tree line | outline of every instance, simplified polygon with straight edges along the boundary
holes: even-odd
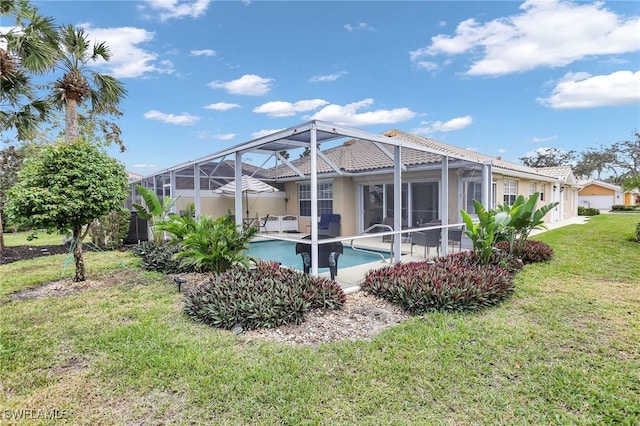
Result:
[[[630,139],[616,142],[609,146],[601,146],[597,148],[591,148],[579,153],[573,150],[567,151],[556,148],[545,148],[537,151],[532,155],[520,157],[520,161],[527,166],[535,168],[565,166],[571,166],[574,174],[581,179],[594,179],[620,185],[626,190],[640,187],[640,132],[635,131]]]

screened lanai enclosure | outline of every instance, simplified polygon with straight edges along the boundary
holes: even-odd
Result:
[[[311,274],[318,275],[318,245],[339,241],[349,241],[367,236],[373,230],[393,239],[393,260],[399,262],[402,236],[431,227],[437,222],[442,229],[461,225],[460,209],[473,213],[472,199],[480,200],[485,207],[492,206],[491,161],[471,157],[463,150],[431,145],[429,140],[394,130],[379,135],[322,121],[311,121],[246,142],[198,159],[179,164],[132,183],[132,197],[137,202],[141,201],[135,191],[136,183],[154,190],[158,196],[177,198],[176,213],[193,203],[197,215],[206,214],[216,217],[232,211],[238,226],[258,226],[261,233],[273,238],[300,242],[299,237],[287,234],[291,232],[309,235],[306,243],[311,245]],[[278,189],[274,192],[236,192],[231,195],[220,193],[219,188],[232,182],[241,182],[243,176],[250,176]],[[338,235],[320,238],[319,220],[329,215],[340,218]],[[441,253],[448,253],[447,232],[441,232]]]

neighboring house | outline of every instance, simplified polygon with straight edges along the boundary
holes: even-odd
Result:
[[[564,220],[577,216],[577,208],[579,204],[579,197],[578,197],[580,186],[570,166],[557,166],[558,167],[535,168],[539,173],[557,178],[557,182],[552,185],[551,189],[553,193],[554,201],[558,201],[559,205],[552,210],[551,217],[546,219],[549,222],[554,222],[560,220]]]
[[[341,215],[341,235],[358,235],[371,225],[381,223],[394,216],[393,211],[401,211],[401,220],[396,221],[403,227],[416,227],[435,219],[442,220],[446,214],[446,223],[461,223],[461,209],[474,214],[473,199],[480,201],[490,208],[502,203],[513,203],[519,195],[528,196],[535,192],[542,194],[539,206],[556,200],[560,204],[544,219],[549,222],[567,219],[577,215],[577,184],[570,168],[535,169],[397,130],[391,130],[380,136],[327,123],[313,121],[186,163],[183,163],[139,180],[146,187],[155,188],[158,195],[179,197],[177,210],[184,209],[188,203],[194,202],[197,212],[218,216],[242,206],[242,216],[296,215],[299,232],[308,232],[311,226],[311,169],[317,168],[317,214],[336,213]],[[251,175],[278,188],[280,192],[264,194],[244,194],[242,199],[216,194],[213,190],[237,178],[234,161],[226,158],[233,156],[241,161],[243,153],[251,153],[251,157],[266,153],[277,160],[273,167],[261,168],[243,163],[242,174]],[[289,160],[280,154],[283,150],[309,148],[308,128],[314,125],[326,130],[318,131],[319,151],[314,165],[310,156]],[[401,196],[400,210],[395,210],[395,193]],[[397,161],[400,170],[394,175],[394,165]],[[398,191],[394,190],[396,179],[401,183]],[[334,146],[324,149],[325,144]]]
[[[594,208],[602,210],[611,210],[613,205],[621,205],[619,204],[631,205],[626,203],[623,190],[620,186],[596,180],[586,181],[580,182],[581,188],[578,193],[578,201],[580,206],[590,208]]]
[[[624,193],[624,205],[627,206],[635,206],[640,205],[640,188],[636,188],[629,190]]]
[[[127,171],[129,184],[130,183],[131,183],[139,181],[143,178],[143,176],[132,172]]]

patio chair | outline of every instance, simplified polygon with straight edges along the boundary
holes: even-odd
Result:
[[[457,242],[459,246],[459,251],[461,251],[461,246],[462,238],[464,234],[464,231],[465,227],[463,226],[459,228],[449,228],[448,231],[448,241],[452,248],[454,250],[455,246]]]
[[[259,217],[259,228],[258,226],[259,232],[262,232],[267,233],[268,231],[267,227],[267,223],[270,219],[270,215],[269,214],[265,215],[267,216]]]
[[[337,275],[339,257],[343,252],[343,244],[340,242],[332,242],[334,243],[323,244],[319,244],[318,249],[318,268],[329,268],[331,279],[334,280]],[[304,273],[309,273],[311,266],[311,251],[312,247],[310,244],[300,243],[296,243],[296,254],[300,254],[302,256]],[[317,238],[322,239],[333,238],[333,236],[325,234],[320,234]],[[306,236],[302,238],[306,240],[311,240],[311,234]]]
[[[332,236],[336,237],[340,236],[341,231],[341,227],[339,222],[329,222],[328,230],[328,234]]]
[[[391,216],[383,219],[383,224],[388,225],[395,229],[394,220]],[[410,232],[405,234],[401,234],[403,242],[408,242],[410,239]],[[393,235],[387,235],[383,237],[383,242],[391,242]],[[403,218],[401,229],[405,230],[409,228],[406,220]],[[382,229],[383,232],[390,231],[387,229]]]
[[[340,214],[322,214],[318,223],[318,231],[325,231],[331,235],[330,228],[330,223],[334,223],[338,225],[338,232],[341,218]],[[334,225],[334,233],[336,228],[336,225]]]
[[[431,247],[435,247],[437,251],[437,255],[440,256],[440,241],[441,229],[430,229],[429,230],[412,232],[411,237],[411,254],[413,254],[413,245],[423,246],[425,248],[424,257],[427,257],[428,250]]]

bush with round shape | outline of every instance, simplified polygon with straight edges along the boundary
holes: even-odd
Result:
[[[528,264],[540,262],[544,262],[552,260],[554,256],[553,248],[544,242],[532,240],[525,240],[522,250],[518,255],[524,264]],[[502,241],[497,243],[495,247],[504,252],[508,252],[509,248],[508,242]]]
[[[198,285],[186,294],[184,311],[190,317],[199,322],[219,328],[249,330],[263,327],[272,328],[287,324],[299,324],[303,321],[305,313],[312,309],[341,309],[347,298],[339,285],[329,279],[311,276],[295,270],[282,267],[273,262],[258,262],[255,268],[248,269],[238,266],[210,278]]]
[[[441,258],[433,262],[416,262],[404,263],[368,271],[361,287],[367,292],[396,304],[411,314],[420,314],[432,311],[472,311],[496,305],[511,295],[514,289],[513,274],[506,268],[493,264],[481,264],[471,255],[455,255]]]

